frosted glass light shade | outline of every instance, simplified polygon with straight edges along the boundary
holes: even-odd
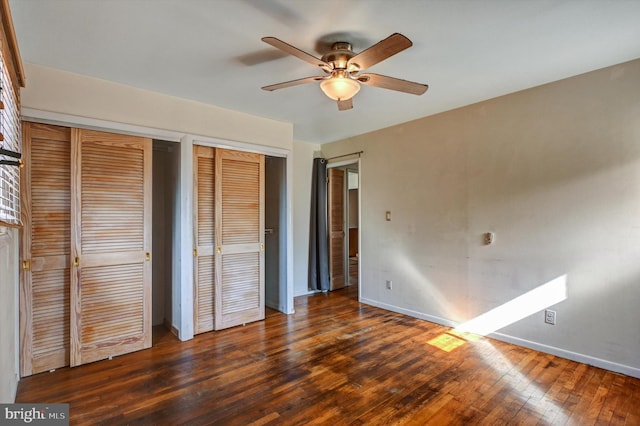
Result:
[[[357,81],[345,77],[335,76],[329,79],[324,80],[320,83],[320,87],[325,94],[330,98],[337,101],[340,100],[347,100],[353,97],[360,89],[360,85]]]

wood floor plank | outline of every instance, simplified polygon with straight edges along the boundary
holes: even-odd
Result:
[[[352,287],[338,291],[295,298],[295,315],[288,316],[268,310],[266,320],[221,331],[200,334],[190,341],[181,342],[162,328],[154,329],[153,348],[71,369],[67,368],[26,378],[20,381],[16,402],[70,403],[71,424],[244,425],[288,425],[292,424],[371,425],[515,424],[519,425],[594,424],[637,424],[640,420],[640,380],[490,339],[458,336],[446,327],[358,303]]]
[[[621,409],[620,409],[627,397],[628,390],[625,387],[626,376],[619,375],[615,375],[611,385],[611,392],[606,403],[605,404],[606,410],[602,411],[609,417],[605,420],[603,418],[603,423],[608,424],[623,424],[626,414],[622,415]]]

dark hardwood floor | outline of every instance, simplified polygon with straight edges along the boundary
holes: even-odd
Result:
[[[456,335],[448,328],[358,303],[352,287],[326,294],[300,297],[295,300],[296,313],[290,317],[270,310],[265,321],[223,331],[205,333],[188,342],[181,342],[162,328],[154,330],[154,345],[151,349],[71,369],[65,368],[23,379],[19,385],[17,402],[70,403],[71,424],[246,425],[293,425],[297,424],[362,425],[413,424],[418,425],[473,424],[588,425],[593,424],[640,425],[640,380],[485,338],[475,340]]]

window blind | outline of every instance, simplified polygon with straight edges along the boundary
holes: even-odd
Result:
[[[0,113],[0,145],[3,149],[15,152],[21,152],[21,143],[20,120],[17,104],[17,97],[10,78],[3,52],[0,50],[0,96],[1,106]],[[0,221],[10,225],[20,225],[20,168],[12,165],[0,164]],[[1,160],[17,160],[14,158],[0,155]]]

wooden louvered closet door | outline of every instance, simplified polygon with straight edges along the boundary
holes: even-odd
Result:
[[[345,225],[344,210],[345,174],[344,170],[330,168],[328,171],[328,198],[329,212],[328,216],[329,240],[329,266],[330,284],[332,290],[342,288],[346,285],[345,274]]]
[[[215,148],[194,145],[194,285],[194,322],[196,334],[214,330],[215,258]]]
[[[30,123],[23,123],[23,158],[25,162],[21,180],[23,226],[22,253],[23,268],[20,293],[21,375],[25,376],[69,365],[69,353],[70,229],[70,129],[58,126]]]
[[[259,154],[216,149],[216,277],[215,308],[215,329],[222,329],[250,322],[264,319],[264,156]]]
[[[151,343],[151,188],[152,139],[85,130],[72,129],[72,227],[71,231],[73,267],[71,277],[71,344],[70,365],[74,366],[150,347]]]

